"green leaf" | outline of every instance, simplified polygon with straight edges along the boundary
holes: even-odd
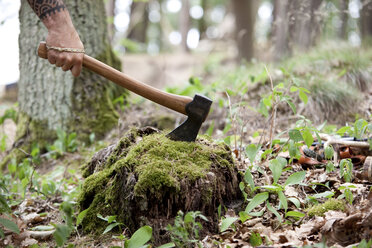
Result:
[[[298,87],[294,86],[291,86],[290,88],[290,92],[294,92],[298,91]]]
[[[306,128],[302,131],[302,135],[306,145],[309,147],[313,144],[314,140],[314,139],[309,129],[307,128]]]
[[[262,99],[261,100],[259,104],[259,107],[258,112],[262,114],[263,116],[268,117],[268,110]]]
[[[87,209],[85,210],[84,210],[78,214],[76,221],[76,226],[79,226],[82,222],[82,221],[85,217],[88,211],[88,209]]]
[[[18,228],[17,224],[10,220],[5,218],[1,218],[0,216],[0,225],[1,225],[7,229],[15,233],[19,234],[20,232],[19,228]]]
[[[220,232],[223,232],[227,230],[233,223],[239,219],[240,218],[234,217],[229,217],[227,218],[226,218],[221,221],[221,225]]]
[[[262,239],[259,233],[253,232],[252,232],[250,237],[249,240],[249,244],[250,242],[251,246],[256,247],[262,245],[263,243]]]
[[[107,222],[108,220],[108,218],[107,217],[103,217],[102,215],[98,213],[97,216],[98,218],[103,220]]]
[[[255,160],[256,155],[259,149],[260,148],[255,145],[255,144],[251,144],[246,147],[246,154],[252,164]]]
[[[326,164],[326,172],[329,173],[333,171],[334,171],[335,167],[333,163],[330,161]]]
[[[343,126],[345,127],[341,127],[336,133],[342,136],[346,133],[351,133],[351,127],[347,126]]]
[[[300,208],[301,205],[300,202],[297,198],[292,197],[288,198],[287,199],[293,203],[297,208]]]
[[[330,198],[334,196],[334,193],[330,191],[326,191],[324,192],[312,195],[311,197],[315,198],[316,199],[325,197],[323,198]]]
[[[107,221],[108,223],[112,223],[112,222],[116,221],[116,215],[112,215],[114,216],[109,216],[107,217]]]
[[[302,90],[299,91],[299,96],[302,101],[303,103],[304,101],[305,106],[307,104],[308,100],[307,94]]]
[[[297,184],[301,183],[304,179],[306,175],[306,171],[299,171],[301,172],[296,172],[289,176],[286,181],[285,184],[285,186]]]
[[[171,242],[173,243],[170,243],[164,244],[156,248],[171,248],[176,246],[175,243]]]
[[[286,212],[288,208],[288,204],[287,199],[283,192],[281,191],[279,191],[278,194],[279,200],[285,211]]]
[[[136,248],[140,247],[144,245],[151,239],[152,235],[152,228],[149,226],[143,226],[136,231],[128,241],[127,245],[128,244],[127,248]]]
[[[269,195],[269,193],[267,192],[263,192],[254,196],[253,198],[247,206],[245,210],[248,214],[256,207],[268,199]]]
[[[274,183],[278,183],[277,182],[282,173],[282,168],[283,170],[282,164],[276,159],[274,159],[270,161],[270,163],[269,167],[272,172],[274,181]]]
[[[324,154],[326,159],[332,159],[332,158],[334,154],[334,150],[332,146],[328,145],[329,146],[326,146],[324,150]]]
[[[121,224],[119,223],[113,223],[109,225],[108,225],[102,234],[105,234],[110,231],[115,227]]]
[[[244,179],[246,183],[247,182],[249,185],[252,191],[255,188],[255,184],[253,178],[253,177],[249,169],[247,169],[244,175]]]
[[[243,223],[247,220],[251,218],[251,216],[247,213],[244,211],[240,211],[239,213],[240,221]]]
[[[277,211],[275,208],[270,205],[269,201],[266,201],[266,205],[268,210],[271,211],[278,219],[280,223],[282,221],[282,217],[281,216]]]
[[[296,107],[292,101],[293,100],[287,99],[285,100],[292,110],[295,115],[297,111]]]
[[[58,246],[63,246],[64,244],[67,240],[70,235],[71,231],[70,227],[69,227],[66,225],[55,225],[56,230],[53,234],[53,236]]]
[[[288,211],[285,216],[288,217],[302,218],[306,215],[305,214],[300,212],[294,211]]]
[[[289,130],[289,135],[290,139],[294,141],[295,142],[299,142],[303,140],[303,139],[302,135],[300,131],[296,129],[293,129]]]

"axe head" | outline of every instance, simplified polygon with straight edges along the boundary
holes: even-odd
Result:
[[[195,141],[199,131],[202,124],[205,120],[209,112],[212,102],[212,100],[202,95],[196,94],[191,102],[187,104],[185,108],[188,118],[179,126],[167,135],[167,137],[173,140],[178,141],[184,141],[191,142]]]

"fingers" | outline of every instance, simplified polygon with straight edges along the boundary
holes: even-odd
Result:
[[[66,71],[71,70],[73,76],[78,77],[80,74],[82,69],[83,55],[83,54],[78,53],[58,52],[51,50],[49,51],[48,52],[48,60],[51,64],[55,64],[57,67],[61,67],[63,71]]]

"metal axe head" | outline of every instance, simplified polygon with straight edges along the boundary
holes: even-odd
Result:
[[[187,104],[185,108],[188,118],[179,126],[167,135],[167,137],[173,140],[178,141],[182,141],[193,142],[196,138],[202,124],[205,120],[209,112],[212,102],[212,100],[202,95],[196,94],[191,102]]]

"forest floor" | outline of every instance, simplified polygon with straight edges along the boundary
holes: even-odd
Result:
[[[294,67],[290,60],[282,64],[290,71],[279,70],[280,66],[251,65],[232,68],[231,58],[176,55],[153,57],[134,55],[126,57],[123,67],[126,73],[142,81],[178,94],[190,95],[199,91],[215,100],[210,116],[203,126],[201,132],[211,135],[215,142],[224,142],[232,148],[237,167],[243,176],[241,184],[242,200],[237,206],[228,205],[220,212],[220,230],[203,237],[198,241],[194,240],[193,230],[187,230],[182,244],[186,247],[298,247],[319,245],[319,247],[372,247],[367,243],[372,237],[372,177],[370,173],[372,162],[364,163],[365,158],[372,155],[368,147],[359,148],[355,143],[348,143],[339,139],[344,133],[357,138],[371,137],[372,87],[372,53],[370,48],[359,52],[364,56],[355,61],[354,57],[333,54],[331,58],[322,52],[292,59],[301,65]],[[117,105],[120,116],[119,125],[103,140],[97,141],[92,136],[91,145],[80,144],[75,152],[64,151],[58,158],[44,156],[33,177],[40,183],[39,194],[33,191],[32,183],[25,188],[25,195],[18,189],[19,198],[12,203],[13,218],[21,231],[19,235],[6,231],[2,244],[23,247],[55,247],[53,233],[57,227],[52,224],[67,222],[60,205],[65,202],[74,202],[79,191],[79,186],[83,180],[79,167],[89,161],[95,152],[117,142],[130,127],[154,126],[160,129],[172,129],[182,121],[183,116],[131,95],[128,105]],[[123,247],[123,236],[116,232],[109,232],[99,237],[87,235],[76,225],[67,243],[79,247]],[[358,94],[356,98],[339,91],[330,85],[331,91],[321,94],[328,88],[318,85],[318,81],[336,82],[338,86],[342,80],[354,86],[345,90]],[[7,137],[8,149],[14,139],[16,126],[11,120],[6,120],[2,128]],[[315,144],[319,135],[325,142],[330,136],[336,140],[330,156],[330,150]],[[14,191],[22,182],[17,178],[9,178]],[[287,96],[296,107],[296,111],[280,96]],[[12,103],[0,105],[0,116]],[[280,87],[280,82],[290,81],[292,85]],[[126,238],[133,234],[124,229],[122,233]],[[306,143],[313,152],[307,150]],[[194,221],[204,223],[199,218]],[[273,147],[267,146],[273,141]],[[337,132],[343,128],[345,132]],[[198,81],[202,78],[203,85]],[[268,108],[263,108],[261,102]]]

